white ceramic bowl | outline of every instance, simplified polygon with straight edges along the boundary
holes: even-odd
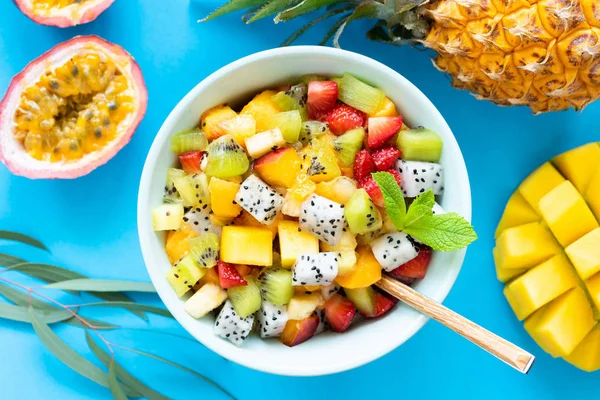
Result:
[[[441,114],[421,91],[399,74],[382,64],[359,54],[327,47],[301,46],[275,49],[254,54],[225,66],[202,81],[186,95],[170,114],[157,135],[147,157],[141,180],[138,203],[138,225],[141,248],[148,272],[159,295],[169,310],[187,331],[207,347],[224,357],[247,367],[270,373],[295,376],[311,376],[335,373],[357,367],[379,358],[402,344],[419,330],[428,319],[402,303],[384,317],[363,322],[342,334],[324,333],[294,348],[289,348],[272,339],[264,341],[252,334],[240,348],[213,334],[213,318],[197,320],[184,313],[182,300],[178,299],[166,280],[165,275],[170,266],[164,250],[164,234],[153,232],[151,224],[151,210],[161,204],[166,170],[174,164],[175,158],[169,148],[170,137],[177,132],[194,127],[203,111],[218,104],[245,100],[260,91],[311,73],[335,76],[348,72],[382,89],[395,104],[409,126],[423,125],[436,131],[444,141],[442,161],[445,170],[446,182],[442,206],[447,210],[458,212],[469,220],[471,216],[471,200],[468,176],[463,157],[453,134]],[[465,255],[465,250],[452,253],[435,253],[426,278],[414,286],[417,290],[439,302],[445,299],[457,277]]]

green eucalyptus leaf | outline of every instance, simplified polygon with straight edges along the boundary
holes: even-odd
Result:
[[[114,360],[112,360],[109,366],[108,381],[109,388],[115,400],[128,400],[128,398],[120,384],[117,379],[114,364]]]
[[[18,242],[32,246],[43,250],[48,251],[48,248],[44,244],[37,240],[29,236],[20,233],[2,230],[0,230],[0,240],[5,240]]]
[[[132,302],[112,301],[114,302],[109,301],[107,302],[100,302],[79,304],[76,306],[81,307],[113,307],[122,308],[128,310],[138,311],[142,311],[159,315],[167,317],[174,318],[169,311],[163,308]]]
[[[32,321],[30,312],[28,307],[21,306],[0,302],[0,318],[21,322],[31,323]],[[65,310],[55,309],[57,310],[42,310],[34,311],[37,313],[39,320],[40,320],[47,324],[51,324],[67,320],[72,317],[72,314]]]
[[[113,365],[117,378],[127,386],[140,395],[150,400],[169,400],[169,398],[155,391],[133,376],[118,363],[105,351],[97,344],[86,329],[86,341],[90,349],[99,361],[106,366]]]
[[[13,265],[18,264],[25,262],[25,260],[11,255],[5,254],[0,253],[0,265],[7,267],[9,267]]]
[[[282,11],[286,10],[297,5],[301,0],[271,0],[262,7],[261,7],[259,11],[253,15],[253,17],[249,19],[247,23],[251,23],[272,15],[277,14]]]
[[[155,293],[156,291],[154,287],[151,283],[130,281],[112,280],[86,278],[84,279],[75,279],[53,283],[45,286],[46,288],[66,290],[71,290],[95,292],[138,292]]]
[[[122,328],[118,325],[115,325],[107,322],[86,317],[79,315],[79,318],[83,319],[87,323],[94,327],[95,329],[100,330],[112,330]],[[63,322],[70,324],[70,325],[85,328],[89,327],[76,317],[72,317],[72,318]]]
[[[237,11],[248,8],[258,6],[264,4],[267,0],[232,0],[220,7],[216,10],[203,19],[199,20],[199,22],[205,22],[220,16]]]
[[[275,18],[275,23],[283,21],[288,21],[295,18],[317,10],[330,5],[337,3],[343,2],[346,0],[305,0],[293,7],[279,13]]]

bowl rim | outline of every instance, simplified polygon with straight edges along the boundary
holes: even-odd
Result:
[[[472,199],[468,173],[462,152],[454,134],[437,108],[426,95],[404,76],[378,61],[366,56],[349,51],[330,47],[316,46],[291,46],[266,50],[249,55],[227,64],[203,79],[183,97],[168,115],[154,139],[143,167],[138,194],[137,213],[138,236],[145,265],[154,287],[161,287],[157,283],[160,277],[150,271],[149,265],[155,262],[149,255],[151,245],[146,238],[149,232],[153,234],[149,221],[149,208],[146,200],[153,185],[150,179],[161,149],[158,142],[164,142],[164,137],[169,135],[174,125],[188,106],[216,81],[245,66],[268,58],[303,53],[309,56],[334,56],[340,59],[350,58],[379,73],[388,75],[412,88],[415,94],[438,113],[445,129],[450,133],[459,157],[453,159],[454,169],[466,180],[461,195],[467,200],[462,206],[461,215],[470,222],[472,215]],[[337,373],[356,368],[380,358],[403,344],[420,330],[430,318],[419,314],[405,331],[401,340],[389,340],[387,346],[382,346],[378,351],[358,352],[350,359],[328,365],[318,364],[302,368],[291,365],[270,365],[263,363],[257,357],[248,357],[249,353],[233,351],[235,346],[222,340],[226,346],[217,345],[216,342],[209,343],[203,339],[203,335],[198,334],[190,322],[177,316],[184,314],[183,307],[174,310],[161,291],[157,289],[158,295],[180,325],[192,336],[202,344],[217,354],[238,364],[258,371],[285,376],[317,376]],[[458,250],[457,266],[437,287],[437,291],[431,298],[441,303],[445,300],[453,286],[462,268],[467,249]]]

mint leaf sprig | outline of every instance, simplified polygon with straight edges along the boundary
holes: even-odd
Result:
[[[408,209],[401,189],[393,176],[386,172],[378,172],[372,174],[383,195],[386,210],[397,231],[403,231],[428,246],[437,251],[449,252],[461,249],[473,243],[478,237],[470,223],[460,215],[453,212],[443,214],[433,215],[433,209],[435,202],[434,193],[430,190],[416,197]]]

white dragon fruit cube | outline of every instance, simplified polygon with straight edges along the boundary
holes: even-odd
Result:
[[[237,346],[240,346],[251,331],[254,323],[254,315],[251,315],[245,318],[242,318],[236,313],[230,300],[227,300],[218,315],[214,327],[214,333],[219,336],[230,341]]]
[[[370,243],[373,253],[375,257],[385,271],[391,271],[403,264],[417,257],[419,250],[418,246],[414,243],[412,238],[403,232],[393,232],[395,233],[386,234],[378,238]]]
[[[344,205],[332,201],[324,197],[312,194],[302,203],[299,219],[299,225],[302,230],[312,234],[324,242],[332,246],[336,246],[340,241],[346,224],[344,213]]]
[[[183,221],[190,226],[190,228],[199,234],[207,233],[212,232],[220,236],[222,228],[219,226],[213,225],[210,220],[210,214],[211,212],[207,204],[202,205],[204,206],[193,208],[189,211],[183,216]]]
[[[401,187],[405,196],[412,198],[417,196],[429,190],[433,191],[434,195],[442,195],[444,188],[443,168],[440,164],[427,162],[413,161],[406,161],[399,159],[396,163],[396,168],[401,176]]]
[[[292,286],[325,286],[330,285],[337,276],[338,272],[338,263],[340,258],[340,254],[336,252],[321,252],[323,253],[301,255],[297,260],[293,267]]]
[[[257,220],[264,225],[268,225],[272,224],[282,207],[284,200],[283,196],[255,175],[251,175],[243,181],[236,195],[235,200],[241,207],[249,213]]]
[[[258,330],[261,338],[279,337],[283,332],[286,324],[289,319],[286,306],[279,306],[264,300],[261,302],[261,307],[257,313]]]

